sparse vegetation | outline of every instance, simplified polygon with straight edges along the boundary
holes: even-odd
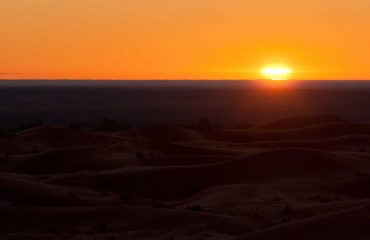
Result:
[[[288,219],[284,218],[283,218],[281,222],[284,223],[288,223],[290,221]]]
[[[165,208],[165,205],[161,202],[157,202],[153,204],[153,207],[156,208]]]
[[[289,142],[283,139],[264,141],[259,140],[270,135],[269,130],[254,130],[217,132],[212,122],[204,120],[203,131],[210,131],[201,135],[193,123],[193,129],[184,131],[190,140],[175,140],[168,142],[156,142],[157,132],[148,138],[139,128],[137,140],[125,133],[95,133],[71,130],[65,127],[47,126],[15,134],[13,139],[1,139],[0,167],[3,171],[0,177],[3,197],[0,204],[5,214],[1,218],[4,223],[3,232],[18,229],[42,234],[47,238],[74,238],[99,239],[144,238],[151,235],[157,240],[173,234],[173,239],[186,238],[237,238],[247,231],[280,233],[280,228],[296,230],[295,224],[280,225],[299,221],[299,226],[308,231],[315,221],[322,222],[343,214],[333,214],[343,206],[343,211],[352,210],[352,206],[365,201],[370,168],[366,166],[366,154],[348,153],[341,149],[340,154],[326,150],[296,147],[290,147]],[[354,224],[366,225],[366,219],[352,215]],[[311,141],[300,140],[299,144],[318,144]],[[37,154],[29,154],[33,148],[40,150]],[[2,158],[7,152],[11,154],[11,159]],[[248,137],[258,132],[256,138]],[[330,149],[335,144],[330,140]],[[352,142],[350,148],[354,149]]]
[[[80,131],[83,130],[83,125],[78,123],[71,123],[69,124],[69,128],[71,128],[71,129]]]
[[[49,179],[49,175],[42,175],[38,177],[40,178],[39,179],[42,181],[48,180]]]
[[[287,203],[283,209],[282,212],[284,214],[290,214],[292,211],[292,209],[289,203]]]
[[[22,131],[27,130],[33,128],[42,126],[44,124],[43,121],[39,120],[35,120],[37,121],[33,121],[22,124],[18,126],[16,130],[18,131]]]
[[[8,129],[0,128],[0,138],[9,139],[13,138],[14,136],[15,135],[11,132],[15,132],[16,131],[12,131],[11,129]]]
[[[81,232],[77,229],[73,229],[69,231],[68,234],[72,235],[73,236],[81,234]]]
[[[107,233],[108,227],[107,228],[107,223],[104,221],[101,222],[101,223],[93,227],[93,228],[92,232],[94,233],[103,234]]]
[[[167,151],[162,154],[165,156],[171,156],[173,154]]]
[[[327,203],[332,202],[332,200],[328,198],[322,198],[320,201],[320,203]]]
[[[100,132],[112,132],[128,130],[129,128],[129,127],[123,124],[116,122],[115,120],[108,117],[107,117],[103,119],[99,126],[95,128],[95,131]]]
[[[368,152],[367,148],[364,146],[362,146],[359,150],[359,152],[366,153]]]
[[[69,191],[68,193],[68,197],[76,199],[78,198],[78,194],[77,193],[73,191]]]
[[[201,118],[203,119],[200,119],[198,123],[198,127],[199,131],[205,132],[209,132],[213,130],[213,128],[212,124],[210,120],[206,118]]]
[[[305,218],[309,218],[317,216],[316,215],[314,212],[310,211],[306,213]]]
[[[188,205],[188,209],[192,211],[200,212],[204,211],[202,207],[200,205],[196,204],[193,205],[189,206]]]
[[[132,200],[133,198],[130,193],[126,192],[124,192],[120,194],[119,197],[121,200]]]
[[[137,152],[136,154],[137,158],[141,159],[146,157],[145,153],[141,152]]]
[[[60,230],[54,227],[50,227],[46,229],[45,232],[47,234],[55,235],[60,234]]]
[[[39,150],[34,148],[34,149],[31,150],[31,153],[34,154],[39,152]]]

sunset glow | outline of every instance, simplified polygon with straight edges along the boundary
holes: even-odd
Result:
[[[19,0],[15,1],[1,1],[0,27],[2,31],[0,41],[0,79],[178,79],[261,79],[261,67],[273,62],[282,62],[294,67],[294,72],[290,73],[289,79],[370,79],[370,34],[368,30],[370,1],[364,0],[343,1],[331,0],[282,0],[278,1],[272,0],[255,1],[235,0],[230,1],[220,0],[138,0],[132,1],[98,0],[50,1],[44,0]]]
[[[282,67],[266,67],[262,69],[261,72],[264,76],[272,80],[287,80],[288,77],[291,72],[291,70],[290,68]]]

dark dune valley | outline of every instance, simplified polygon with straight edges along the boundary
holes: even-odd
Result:
[[[334,115],[323,114],[319,115],[297,115],[263,122],[242,128],[221,128],[205,118],[192,126],[155,124],[114,131],[94,131],[65,125],[45,124],[10,133],[3,132],[0,137],[0,239],[8,240],[21,239],[41,240],[58,239],[102,239],[106,240],[133,239],[173,240],[178,239],[231,239],[235,240],[308,239],[364,240],[370,237],[370,124],[353,122]]]

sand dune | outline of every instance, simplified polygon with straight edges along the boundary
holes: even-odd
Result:
[[[28,154],[32,153],[37,152],[37,149],[31,146],[17,142],[12,139],[4,139],[0,138],[0,155],[15,155]]]
[[[31,143],[54,149],[56,148],[77,147],[83,146],[98,145],[98,144],[105,145],[115,144],[124,140],[117,137],[114,137],[85,132],[65,127],[58,126],[54,125],[47,125],[35,128],[21,132],[17,138],[17,141],[25,143]]]
[[[275,148],[299,147],[328,150],[337,151],[366,151],[366,147],[370,145],[370,135],[356,134],[354,135],[348,135],[332,138],[307,140],[285,141],[267,141],[248,143],[250,144],[236,145],[237,146],[252,147]]]
[[[184,197],[200,189],[214,185],[248,183],[266,181],[270,181],[287,178],[299,178],[304,177],[325,178],[331,176],[340,176],[348,174],[354,174],[359,171],[365,169],[370,170],[370,162],[359,158],[326,152],[306,149],[285,149],[281,150],[266,151],[251,157],[241,158],[221,163],[207,165],[176,167],[150,167],[132,168],[94,173],[87,173],[75,174],[54,179],[53,182],[61,184],[79,181],[83,182],[89,186],[116,191],[153,197],[168,198],[173,198]]]
[[[84,191],[76,191],[70,188],[50,185],[39,182],[34,179],[22,179],[8,176],[0,175],[0,186],[1,190],[0,195],[0,199],[19,204],[32,204],[44,206],[80,206],[106,204],[115,202],[107,198],[98,200],[96,193]]]
[[[30,156],[19,157],[8,160],[13,162],[10,164],[5,164],[9,166],[1,168],[4,164],[0,164],[0,169],[16,172],[36,174],[42,174],[65,173],[76,172],[86,170],[106,170],[140,165],[134,153],[121,149],[101,147],[82,147],[78,148],[74,148],[54,150],[44,152]]]
[[[337,123],[348,123],[348,122],[334,115],[309,115],[305,116],[297,116],[289,117],[272,121],[262,124],[256,126],[255,129],[293,129],[311,126],[324,124]]]
[[[227,240],[272,239],[360,239],[369,239],[370,195],[370,124],[351,123],[331,115],[297,116],[271,121],[246,130],[214,130],[202,133],[190,128],[165,125],[156,125],[128,130],[124,132],[100,133],[84,131],[53,125],[48,125],[20,132],[10,138],[0,138],[0,150],[8,153],[0,156],[0,239],[8,240],[29,239],[37,240],[66,239],[90,240],[141,239],[163,240],[184,239],[223,239]]]
[[[202,156],[208,155],[231,156],[237,156],[241,152],[230,149],[222,148],[217,148],[212,146],[192,144],[194,142],[180,142],[182,143],[176,142],[167,142],[145,141],[138,141],[133,143],[138,151],[143,151],[147,153],[156,153],[162,155],[179,155],[183,156],[196,155],[204,155]]]
[[[158,125],[154,125],[144,128],[140,128],[128,131],[120,136],[126,136],[142,140],[146,140],[165,141],[169,142],[178,141],[192,141],[201,140],[205,139],[205,136],[197,131],[186,128],[176,126],[164,125],[156,124]]]
[[[290,180],[279,181],[260,184],[237,184],[216,186],[208,188],[198,193],[187,199],[176,202],[177,206],[198,205],[207,211],[217,214],[237,216],[251,220],[256,224],[263,223],[264,226],[280,224],[284,220],[294,221],[351,208],[365,206],[370,204],[370,200],[364,194],[369,187],[368,182],[363,180],[358,182],[354,179],[351,180],[352,184],[348,185],[344,182],[336,180],[288,179]],[[291,210],[285,213],[287,204],[289,204]],[[360,183],[356,190],[352,190],[356,183]],[[254,228],[259,229],[261,226],[256,225]]]
[[[219,234],[238,235],[249,232],[247,221],[241,219],[191,211],[157,208],[135,207],[130,206],[110,207],[59,208],[55,207],[31,207],[19,206],[12,208],[0,208],[1,217],[6,220],[6,225],[3,226],[7,233],[13,233],[17,232],[28,233],[36,232],[45,233],[50,232],[52,229],[60,234],[67,234],[71,232],[78,232],[82,234],[90,235],[109,233],[118,233],[133,237],[141,236],[150,238],[154,235],[176,234],[181,233],[191,235],[201,234],[205,231],[213,235]],[[29,218],[37,218],[38,221],[29,222]],[[17,216],[21,217],[19,219],[15,218]]]
[[[363,174],[359,173],[355,175],[357,176],[346,178],[344,179],[331,184],[329,186],[332,190],[340,193],[346,196],[350,196],[353,198],[357,198],[366,199],[370,197],[370,174]]]
[[[323,124],[293,129],[271,130],[258,129],[244,130],[234,130],[224,131],[216,134],[216,138],[222,141],[233,142],[253,142],[258,141],[299,140],[307,140],[314,139],[331,138],[349,135],[360,134],[369,135],[370,131],[370,124],[337,123],[331,123],[327,124]]]
[[[357,208],[313,218],[286,224],[269,229],[247,235],[245,237],[235,238],[239,240],[251,240],[288,239],[286,240],[295,239],[301,239],[305,240],[318,239],[327,239],[350,240],[348,239],[363,240],[368,239],[370,234],[369,221],[370,207],[364,207],[362,208]]]

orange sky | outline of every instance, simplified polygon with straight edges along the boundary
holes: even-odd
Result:
[[[251,79],[262,78],[260,70],[263,66],[271,64],[283,64],[291,67],[294,71],[291,78],[298,79],[370,79],[370,0],[364,0],[202,0],[8,0],[2,0],[0,4],[0,27],[1,31],[0,44],[0,78],[7,79],[13,78],[84,79]]]

